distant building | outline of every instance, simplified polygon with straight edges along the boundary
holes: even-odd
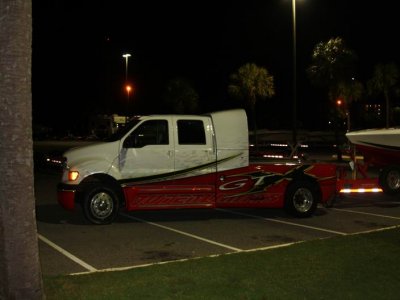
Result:
[[[376,114],[377,117],[380,117],[382,115],[382,111],[381,104],[365,104],[364,108],[366,113],[371,114]]]

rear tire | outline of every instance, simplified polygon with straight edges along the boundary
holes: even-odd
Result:
[[[304,218],[313,215],[317,207],[317,205],[320,200],[320,194],[318,190],[318,186],[316,184],[309,181],[302,180],[291,183],[287,188],[285,196],[285,210],[290,214],[296,217]]]
[[[119,208],[120,200],[117,191],[111,185],[104,183],[95,183],[87,186],[84,190],[82,201],[83,212],[86,219],[90,222],[94,224],[109,224],[113,222],[117,216],[119,212]]]
[[[379,183],[385,193],[389,195],[394,195],[399,193],[400,191],[400,167],[394,166],[388,166],[381,170],[381,171],[379,175]]]

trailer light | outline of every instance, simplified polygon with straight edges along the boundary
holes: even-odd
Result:
[[[381,188],[353,188],[355,189],[348,188],[344,188],[339,191],[341,193],[376,193],[383,192]]]
[[[275,158],[279,159],[283,158],[283,155],[278,155],[266,154],[262,156],[265,158]]]
[[[79,176],[79,172],[77,171],[69,171],[68,174],[68,180],[71,181],[75,181]]]

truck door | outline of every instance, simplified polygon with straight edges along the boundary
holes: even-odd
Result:
[[[174,172],[174,155],[172,138],[173,134],[170,124],[171,120],[167,118],[162,119],[153,119],[145,121],[138,126],[130,135],[125,138],[120,154],[119,165],[121,173],[124,179],[136,179],[133,181],[163,180]]]
[[[215,200],[216,152],[214,142],[213,129],[211,121],[208,117],[174,116],[174,124],[175,150],[174,148],[175,163],[174,167],[176,175],[175,180],[175,184],[182,187],[181,194],[190,196],[192,204],[210,206],[214,205]]]

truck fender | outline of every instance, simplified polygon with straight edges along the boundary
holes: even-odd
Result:
[[[79,181],[76,183],[78,184],[86,179],[86,178],[91,176],[95,174],[109,174],[109,175],[117,180],[120,179],[120,174],[118,170],[119,169],[114,166],[114,164],[109,161],[105,160],[90,160],[83,162],[80,165],[79,163],[74,165],[71,169],[71,170],[75,170],[79,171]]]

